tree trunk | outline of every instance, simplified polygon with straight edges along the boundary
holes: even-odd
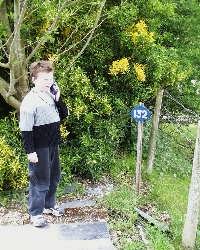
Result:
[[[28,83],[26,65],[26,60],[24,48],[23,49],[22,44],[20,30],[20,26],[21,26],[20,22],[22,22],[23,16],[22,10],[20,11],[21,8],[19,0],[15,0],[14,3],[14,36],[12,42],[10,46],[9,56],[10,72],[10,84],[9,93],[10,95],[14,95],[19,101],[22,101],[23,97],[26,95],[29,90],[28,87]]]
[[[193,162],[192,174],[189,192],[187,212],[182,236],[182,243],[186,250],[187,249],[193,249],[195,244],[196,234],[197,230],[199,213],[200,207],[200,121],[198,122],[197,135],[195,147]]]
[[[156,100],[156,102],[153,117],[152,126],[150,136],[149,151],[148,149],[147,171],[149,174],[152,173],[154,160],[155,156],[156,148],[156,143],[158,131],[160,114],[161,110],[162,101],[163,97],[164,89],[159,89],[157,93]]]
[[[7,50],[9,55],[7,64],[1,64],[2,67],[9,68],[10,72],[10,81],[6,82],[3,78],[0,78],[0,93],[7,103],[9,104],[17,110],[20,108],[20,104],[23,98],[27,93],[29,91],[27,75],[25,51],[22,45],[20,31],[24,13],[26,5],[23,1],[15,0],[14,3],[14,28],[12,33],[10,25],[8,18],[6,7],[6,1],[3,1],[0,7],[0,21],[4,23],[7,31],[7,37],[8,39],[6,43]]]

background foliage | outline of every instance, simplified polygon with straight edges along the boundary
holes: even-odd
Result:
[[[32,60],[47,59],[54,61],[55,67],[55,77],[61,89],[65,103],[69,106],[71,115],[62,127],[63,142],[61,148],[63,184],[68,181],[74,173],[81,176],[96,179],[100,177],[103,172],[109,172],[111,166],[115,161],[116,157],[125,152],[129,152],[131,143],[131,122],[129,113],[131,108],[140,101],[144,102],[149,108],[153,108],[156,92],[161,87],[180,97],[183,102],[192,109],[199,109],[199,99],[197,93],[198,85],[191,84],[192,79],[199,80],[199,50],[197,42],[199,22],[197,16],[200,7],[198,1],[158,0],[107,1],[98,27],[89,45],[82,56],[74,63],[73,59],[84,45],[86,39],[94,24],[97,11],[100,1],[80,1],[76,4],[70,4],[60,13],[59,18],[51,34],[47,31],[54,21],[57,14],[58,1],[44,1],[41,5],[41,1],[29,1],[29,7],[22,28],[22,36],[27,56],[31,52],[36,43],[41,39],[42,35],[48,36],[48,40],[40,49]],[[9,120],[1,120],[2,134],[6,133],[5,143],[16,149],[16,154],[21,164],[26,164],[26,159],[22,147],[16,120],[5,118]],[[4,28],[0,26],[0,36],[2,42],[6,41]],[[117,67],[118,72],[114,75],[110,70],[114,62],[118,62]],[[9,16],[11,23],[13,16],[13,6],[10,0]],[[178,107],[169,105],[170,110],[176,112]],[[6,79],[6,69],[1,72]],[[125,64],[121,63],[120,59],[125,59]],[[1,59],[5,59],[1,50]],[[7,116],[12,117],[12,113]]]

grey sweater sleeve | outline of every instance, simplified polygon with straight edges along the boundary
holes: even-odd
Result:
[[[20,109],[20,119],[19,126],[21,131],[22,137],[23,142],[25,151],[28,154],[34,152],[35,152],[33,136],[33,132],[34,120],[35,112],[33,106],[26,102],[26,100],[23,100]]]

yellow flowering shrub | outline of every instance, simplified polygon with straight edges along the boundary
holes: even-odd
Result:
[[[70,132],[68,131],[67,131],[66,127],[62,124],[60,125],[60,129],[61,137],[64,139],[66,139]]]
[[[183,71],[178,73],[177,77],[177,81],[182,81],[186,79],[188,75],[188,74],[190,71],[190,69],[187,70],[189,71]]]
[[[145,70],[145,65],[140,64],[136,63],[135,65],[134,63],[134,68],[136,73],[137,79],[140,81],[145,81],[146,78],[144,68]]]
[[[54,54],[48,54],[48,60],[52,62],[52,63],[57,62],[59,58],[58,55]]]
[[[73,30],[69,27],[64,27],[62,31],[62,35],[66,38],[68,38],[72,32]]]
[[[40,29],[40,33],[42,34],[46,32],[47,32],[50,27],[51,24],[49,20],[47,20],[47,21],[43,23]]]
[[[98,110],[98,114],[102,115],[106,115],[107,113],[107,115],[111,114],[112,110],[112,107],[109,99],[107,95],[103,95],[105,96],[96,96],[95,104],[99,106],[101,108]]]
[[[154,32],[150,32],[148,31],[146,23],[142,20],[140,20],[134,27],[133,25],[133,30],[130,32],[131,38],[134,44],[136,44],[142,39],[144,41],[149,42],[151,43],[155,41],[154,36]]]
[[[127,58],[123,58],[119,60],[117,60],[112,62],[112,64],[109,69],[111,75],[115,75],[115,76],[120,73],[123,74],[128,71],[129,71],[129,63]]]
[[[27,177],[26,168],[22,166],[19,160],[19,156],[16,153],[11,146],[8,145],[4,137],[0,137],[0,149],[1,153],[0,162],[0,190],[10,190],[15,189],[13,190],[20,189],[26,187],[27,183]]]
[[[82,115],[86,113],[87,113],[87,106],[80,98],[76,98],[75,100],[75,104],[72,111],[79,121],[81,115]]]

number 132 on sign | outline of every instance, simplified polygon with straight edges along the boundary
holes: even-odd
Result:
[[[131,110],[131,117],[137,122],[142,122],[142,123],[147,120],[150,119],[151,115],[151,113],[143,104],[139,104],[141,105],[138,105]]]

